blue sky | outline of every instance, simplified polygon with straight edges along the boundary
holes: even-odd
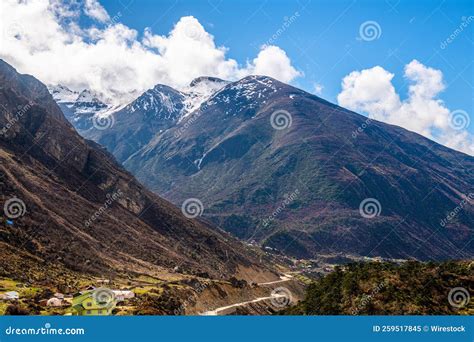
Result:
[[[408,89],[402,71],[406,64],[415,59],[428,66],[442,71],[447,88],[440,96],[450,108],[463,109],[471,114],[474,108],[473,93],[474,25],[470,25],[442,50],[440,46],[460,25],[463,19],[474,14],[473,1],[293,1],[221,1],[217,0],[203,1],[147,1],[133,0],[107,1],[103,0],[102,4],[113,18],[119,11],[122,15],[120,21],[140,32],[150,26],[155,34],[167,34],[181,17],[191,15],[197,18],[207,31],[215,37],[216,44],[225,46],[229,49],[228,56],[242,63],[256,55],[260,47],[282,27],[286,17],[291,17],[296,11],[300,15],[273,43],[285,50],[296,68],[305,74],[292,83],[312,92],[316,83],[324,86],[321,96],[333,102],[341,89],[341,79],[352,71],[369,68],[378,65],[395,74],[393,82],[399,94],[404,98]],[[359,38],[359,26],[369,20],[376,21],[381,27],[381,37],[372,41],[364,41]],[[467,128],[474,133],[474,123]]]

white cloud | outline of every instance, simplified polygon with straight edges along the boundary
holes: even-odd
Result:
[[[414,60],[405,66],[404,76],[410,84],[408,90],[408,97],[402,101],[392,82],[393,74],[378,66],[360,71],[353,71],[342,80],[342,90],[337,98],[339,105],[355,111],[366,113],[372,118],[400,126],[419,133],[449,147],[474,155],[474,137],[467,132],[464,127],[453,128],[450,111],[438,96],[445,88],[443,81],[443,75],[441,71],[426,66]]]
[[[84,11],[86,15],[93,19],[95,19],[100,22],[106,22],[111,19],[106,11],[100,4],[97,0],[85,0],[85,7]]]
[[[153,48],[160,57],[159,69],[162,74],[166,78],[166,82],[180,86],[184,86],[192,79],[199,76],[208,75],[224,78],[235,78],[236,74],[239,70],[238,64],[235,60],[226,58],[226,48],[215,46],[214,37],[206,31],[196,18],[188,16],[180,19],[168,36],[153,35],[150,30],[146,30],[143,44],[149,48]]]
[[[16,2],[18,1],[1,1],[0,8],[0,57],[17,68],[20,72],[32,74],[47,84],[62,84],[76,90],[87,88],[119,101],[127,100],[160,82],[178,88],[186,86],[193,78],[204,75],[234,80],[253,73],[261,73],[288,82],[300,75],[284,51],[275,46],[263,47],[256,58],[252,62],[242,66],[226,56],[227,48],[216,46],[213,36],[206,31],[195,17],[182,17],[168,35],[155,35],[150,29],[146,29],[142,37],[137,31],[111,19],[103,7],[95,0],[88,0],[84,3],[40,0]],[[82,12],[95,20],[95,24],[85,28],[79,25]]]
[[[322,94],[324,87],[323,85],[318,83],[314,83],[313,86],[313,92],[314,94],[319,96],[322,95]]]
[[[302,73],[296,70],[291,64],[291,62],[284,50],[276,46],[268,45],[270,46],[264,45],[258,55],[247,67],[246,73],[262,75],[270,75],[284,82],[289,82],[297,77],[302,76]]]

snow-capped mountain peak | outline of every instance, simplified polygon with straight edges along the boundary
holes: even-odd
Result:
[[[187,86],[179,90],[177,90],[166,85],[160,84],[156,85],[139,96],[136,100],[129,104],[125,109],[131,113],[139,112],[148,117],[154,117],[178,122],[199,108],[202,103],[203,103],[221,89],[225,87],[229,82],[215,77],[202,76],[195,79]]]
[[[164,115],[164,119],[169,119],[176,113],[181,113],[183,109],[183,103],[186,97],[182,93],[168,86],[159,84],[154,87],[155,88],[150,89],[142,94],[137,99],[127,106],[127,110],[132,113],[139,111],[144,112],[148,116],[160,117]]]
[[[84,89],[81,91],[72,90],[66,86],[60,84],[58,85],[49,85],[48,89],[53,98],[60,107],[68,120],[81,132],[81,131],[89,129],[92,125],[91,117],[95,116],[105,116],[120,109],[124,105],[117,105],[111,100],[100,94],[89,89]]]
[[[79,95],[79,93],[68,88],[68,87],[61,85],[48,85],[48,89],[54,100],[58,103],[71,103],[76,101]]]
[[[193,80],[189,85],[189,86],[183,89],[183,93],[185,94],[184,107],[185,105],[185,111],[183,114],[181,119],[185,117],[200,107],[202,103],[203,103],[220,90],[230,83],[230,82],[218,78],[206,76],[202,76]]]
[[[231,111],[232,115],[236,115],[240,112],[253,109],[257,107],[258,103],[266,103],[269,97],[277,94],[278,92],[285,85],[270,77],[257,75],[251,75],[240,80],[229,84],[211,96],[206,103],[209,105],[213,105],[221,103],[225,103],[227,104],[232,102],[236,104],[235,108]]]

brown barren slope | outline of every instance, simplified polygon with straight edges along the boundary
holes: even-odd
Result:
[[[0,60],[0,127],[4,128],[0,133],[0,200],[2,207],[11,199],[19,199],[26,210],[25,214],[15,219],[13,225],[7,224],[4,215],[0,227],[0,257],[4,258],[0,267],[0,275],[11,277],[23,276],[29,271],[27,265],[68,269],[77,272],[104,276],[122,273],[141,273],[158,274],[178,266],[181,272],[216,278],[225,278],[235,274],[245,278],[246,274],[238,271],[247,268],[266,278],[273,278],[273,273],[258,264],[251,251],[235,240],[211,229],[204,223],[184,217],[180,210],[147,190],[119,165],[114,160],[107,152],[96,144],[81,138],[66,120],[44,85],[31,76],[18,74],[12,67]]]

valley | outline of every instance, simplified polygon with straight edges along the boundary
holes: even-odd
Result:
[[[79,136],[66,119],[44,85],[32,76],[19,74],[5,62],[0,61],[0,98],[1,104],[0,123],[3,128],[0,138],[0,194],[3,210],[0,220],[0,256],[5,262],[0,263],[0,277],[8,281],[31,285],[35,292],[44,290],[59,291],[58,286],[67,286],[63,291],[70,295],[83,290],[84,281],[91,283],[98,279],[116,279],[119,289],[126,279],[134,279],[138,276],[147,276],[156,279],[166,279],[171,272],[176,280],[202,278],[216,283],[234,278],[240,281],[258,282],[279,279],[273,265],[261,261],[262,253],[243,244],[236,239],[213,229],[207,223],[189,219],[176,207],[147,190],[116,162],[111,155],[98,145]],[[31,304],[32,293],[28,290],[27,303]],[[12,292],[7,287],[2,294]],[[153,308],[154,298],[149,298]],[[237,292],[247,293],[241,289]]]
[[[441,300],[445,290],[458,284],[471,289],[472,273],[464,261],[454,261],[434,267],[432,263],[447,260],[472,260],[474,256],[472,194],[474,190],[474,158],[444,147],[409,131],[375,121],[355,138],[350,135],[365,123],[363,117],[291,86],[265,76],[250,76],[234,82],[202,76],[181,91],[159,84],[127,104],[113,104],[88,91],[75,92],[61,86],[47,87],[32,76],[21,74],[0,59],[0,133],[0,198],[4,209],[0,222],[0,287],[0,314],[51,315],[93,314],[97,311],[76,309],[104,288],[126,298],[108,303],[106,315],[209,315],[348,314],[375,283],[377,269],[394,288],[413,282],[403,277],[414,268],[424,275],[440,277],[432,293]],[[416,292],[404,292],[387,303],[406,299],[410,305],[406,312],[454,314],[452,308],[426,303],[422,282],[416,284]],[[359,310],[360,314],[401,313],[382,300]],[[285,115],[287,126],[280,129],[273,120],[275,113]],[[368,210],[362,205],[370,199]]]

